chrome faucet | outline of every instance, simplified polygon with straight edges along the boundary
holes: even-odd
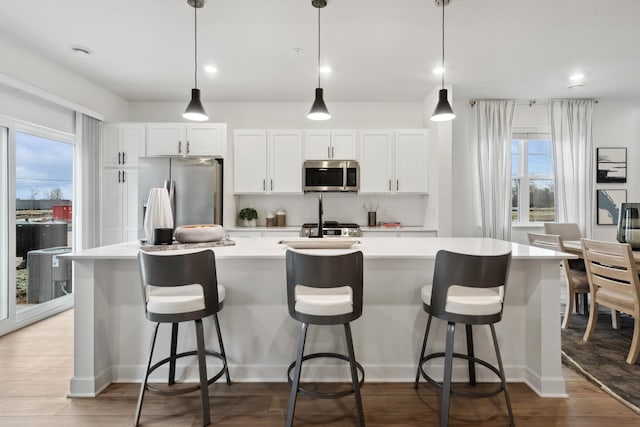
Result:
[[[323,238],[323,208],[322,197],[322,193],[319,194],[318,209],[318,222],[317,235],[314,236],[310,235],[310,237],[321,238]]]

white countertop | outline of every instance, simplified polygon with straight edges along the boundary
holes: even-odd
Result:
[[[400,238],[388,237],[361,237],[358,244],[354,245],[353,249],[362,250],[364,258],[417,259],[434,259],[438,250],[442,249],[469,254],[486,255],[495,255],[512,251],[513,259],[553,259],[578,258],[574,255],[500,240],[485,238],[449,238],[405,237]],[[281,238],[262,237],[258,238],[245,237],[233,239],[237,244],[230,246],[212,248],[215,252],[217,258],[252,258],[273,259],[284,258],[287,246],[279,243]],[[135,259],[140,246],[140,242],[134,241],[84,250],[60,255],[75,260],[122,259]]]

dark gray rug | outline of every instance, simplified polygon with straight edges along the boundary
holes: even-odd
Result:
[[[600,313],[595,331],[588,343],[582,340],[587,323],[589,317],[573,314],[569,329],[562,331],[562,339],[563,361],[567,366],[597,384],[610,394],[622,401],[635,411],[640,413],[640,360],[634,365],[626,364],[626,358],[630,348],[633,330],[633,317],[621,315],[621,330],[615,330],[611,328],[611,315],[607,313]]]

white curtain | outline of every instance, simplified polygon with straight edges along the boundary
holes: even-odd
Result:
[[[483,236],[510,241],[511,234],[511,173],[511,130],[517,102],[510,100],[487,100],[477,102],[475,106],[476,112],[476,130],[477,154],[479,177],[482,230]]]
[[[81,116],[81,129],[80,138],[82,158],[81,159],[81,178],[82,204],[81,219],[82,239],[80,243],[83,249],[92,248],[98,246],[100,225],[99,222],[99,175],[100,171],[99,154],[99,137],[100,133],[99,126],[100,121],[83,114]]]
[[[553,147],[555,178],[556,209],[558,222],[571,222],[576,223],[580,226],[583,236],[591,237],[593,204],[592,185],[593,174],[592,145],[592,120],[594,100],[556,100],[549,103],[549,109]]]

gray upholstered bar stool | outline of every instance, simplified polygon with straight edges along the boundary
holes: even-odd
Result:
[[[494,326],[502,318],[504,295],[511,257],[511,253],[494,256],[483,256],[469,255],[440,250],[436,256],[432,286],[428,285],[422,288],[423,309],[428,313],[428,319],[419,360],[415,383],[416,389],[421,375],[431,384],[442,390],[442,400],[439,426],[444,427],[448,425],[450,394],[471,397],[489,397],[504,392],[511,427],[514,422],[504,371]],[[481,392],[468,390],[452,389],[451,384],[453,358],[462,358],[468,360],[469,384],[475,387],[476,381],[475,365],[480,364],[493,372],[500,378],[500,385],[491,390]],[[496,354],[498,368],[474,356],[472,325],[489,325]],[[445,352],[432,353],[425,355],[427,341],[433,317],[447,321],[447,330]],[[428,360],[444,357],[444,373],[442,382],[438,382],[425,372],[424,365]],[[467,354],[453,352],[454,336],[456,322],[466,326]]]
[[[355,359],[350,323],[361,316],[363,301],[363,257],[360,251],[335,255],[325,255],[309,254],[288,250],[286,254],[287,295],[289,315],[302,323],[300,333],[296,359],[288,368],[288,376],[291,390],[286,426],[292,426],[298,392],[320,398],[338,398],[351,394],[355,395],[356,409],[360,427],[365,425],[360,389],[364,381],[364,369]],[[300,385],[302,362],[315,358],[335,358],[348,361],[351,375],[351,389],[330,393],[323,393],[306,389]],[[309,324],[318,325],[337,325],[342,324],[344,328],[348,355],[327,352],[315,353],[304,355],[304,348]],[[295,374],[291,380],[292,369]],[[360,370],[361,380],[357,378]]]
[[[181,254],[171,254],[165,251],[151,253],[140,251],[138,255],[140,266],[142,288],[146,317],[156,324],[152,335],[145,377],[141,387],[135,417],[135,426],[139,423],[144,395],[146,390],[163,395],[175,395],[200,390],[202,409],[202,425],[210,425],[210,416],[208,386],[224,374],[229,385],[230,379],[217,313],[222,309],[225,296],[225,289],[217,283],[215,255],[210,249],[204,251]],[[148,384],[149,375],[159,367],[169,363],[168,386],[175,385],[176,360],[180,358],[197,355],[199,374],[199,383],[173,390],[169,386],[167,390],[156,388]],[[153,353],[160,323],[170,323],[172,327],[170,355],[152,365]],[[194,320],[196,336],[196,350],[177,353],[178,323]],[[202,318],[213,316],[219,344],[220,352],[205,350]],[[217,357],[223,363],[221,368],[213,377],[207,378],[206,361],[205,356]]]

